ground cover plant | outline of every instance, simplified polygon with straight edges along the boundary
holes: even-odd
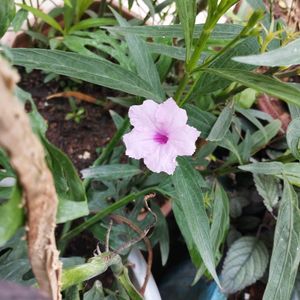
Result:
[[[66,0],[46,12],[42,8],[44,1],[32,3],[5,0],[0,3],[0,37],[11,31],[24,31],[16,39],[14,48],[1,43],[0,79],[0,284],[5,300],[20,291],[21,286],[32,287],[21,291],[24,299],[32,299],[37,287],[42,293],[38,299],[156,299],[149,297],[151,286],[151,270],[159,286],[162,299],[299,299],[300,225],[299,203],[300,169],[299,159],[300,101],[299,67],[300,63],[299,2],[236,0],[116,1]],[[144,273],[140,282],[129,259],[137,249],[143,253],[146,261]],[[130,10],[135,5],[145,5],[147,12],[143,19],[134,17]],[[156,15],[163,22],[167,15],[173,18],[171,25],[154,25],[150,22]],[[195,18],[204,15],[204,23],[199,24]],[[182,271],[186,265],[192,275]]]

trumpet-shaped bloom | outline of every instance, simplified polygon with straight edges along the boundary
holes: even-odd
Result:
[[[144,163],[151,171],[159,173],[163,171],[169,174],[173,174],[177,165],[176,156],[188,156],[194,153],[196,148],[195,143],[201,133],[193,127],[187,125],[187,115],[185,110],[178,107],[175,101],[171,97],[163,103],[159,104],[151,100],[145,100],[142,105],[135,105],[129,108],[129,115],[130,121],[134,128],[127,134],[123,138],[126,148],[126,155],[136,159],[144,159]]]

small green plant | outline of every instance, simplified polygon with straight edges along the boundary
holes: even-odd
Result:
[[[72,98],[69,98],[69,103],[71,108],[71,112],[67,113],[65,119],[68,120],[74,120],[78,125],[85,117],[85,109],[82,107],[78,107],[77,103],[75,102],[77,101]]]

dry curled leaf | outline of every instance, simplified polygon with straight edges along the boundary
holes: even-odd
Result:
[[[41,290],[47,293],[54,300],[61,299],[60,288],[61,264],[59,260],[59,252],[57,251],[54,233],[57,207],[58,202],[52,176],[45,162],[45,154],[42,146],[37,137],[33,134],[28,117],[23,108],[14,95],[13,90],[16,83],[19,77],[17,73],[13,71],[5,60],[0,58],[0,109],[1,113],[0,118],[0,146],[6,150],[10,158],[10,161],[18,176],[18,180],[22,187],[27,213],[27,236],[29,257],[32,267],[33,272]]]

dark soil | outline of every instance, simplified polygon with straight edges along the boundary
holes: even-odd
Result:
[[[20,71],[22,79],[18,86],[31,94],[36,104],[39,111],[48,124],[47,137],[51,143],[55,145],[68,155],[74,164],[78,171],[90,166],[97,157],[97,149],[104,146],[110,139],[116,130],[108,111],[108,107],[105,107],[94,104],[81,101],[77,101],[77,107],[85,109],[85,116],[78,124],[73,120],[66,120],[66,115],[71,112],[71,107],[67,98],[55,98],[47,101],[47,96],[67,90],[78,91],[97,98],[98,99],[105,99],[109,92],[111,97],[116,93],[102,87],[93,85],[88,83],[76,83],[62,76],[60,76],[53,80],[45,84],[44,81],[45,75],[40,71],[36,70],[28,74],[21,67]],[[116,108],[119,112],[121,108]]]

